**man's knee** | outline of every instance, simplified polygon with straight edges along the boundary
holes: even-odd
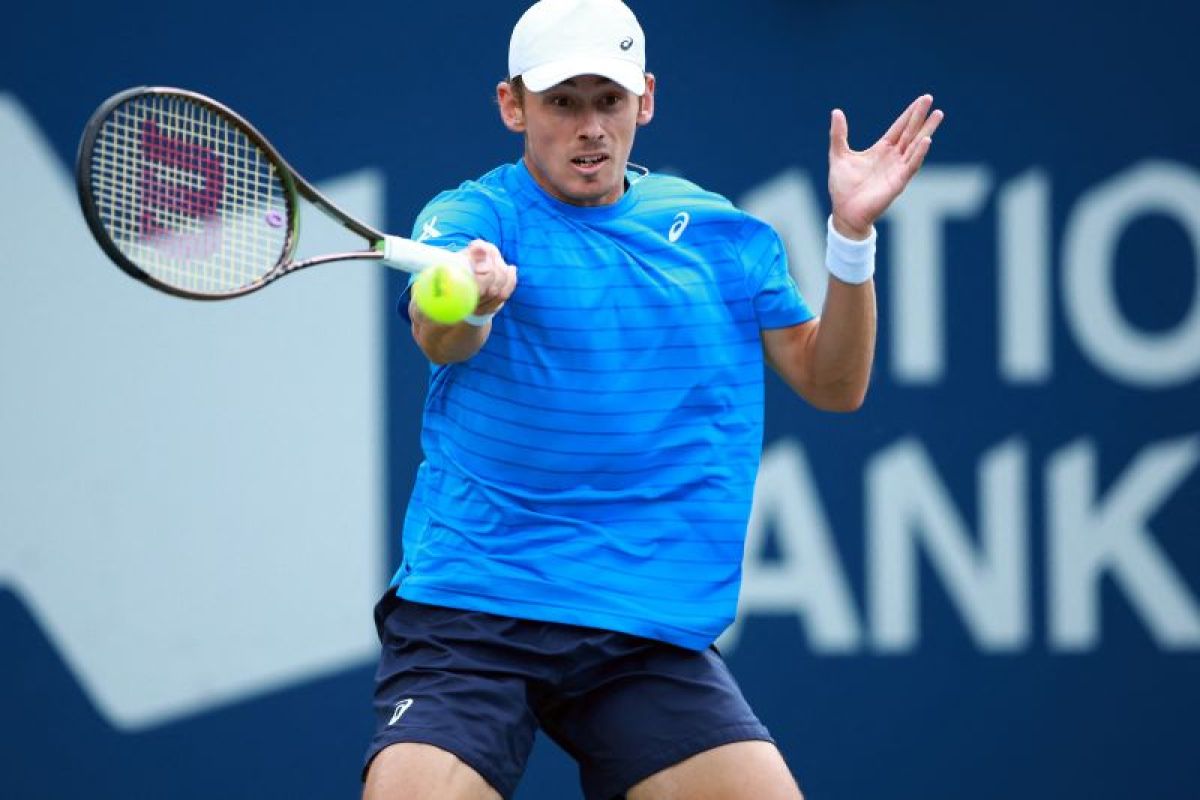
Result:
[[[500,795],[473,769],[452,753],[432,745],[417,743],[399,743],[387,747],[379,752],[370,763],[364,786],[363,800],[500,800]]]
[[[762,741],[743,741],[720,746],[697,754],[641,781],[628,792],[628,800],[802,800],[802,795],[781,754],[773,743]]]

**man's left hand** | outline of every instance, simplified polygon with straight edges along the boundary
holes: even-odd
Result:
[[[829,187],[833,210],[833,223],[836,230],[848,238],[861,240],[869,237],[872,225],[901,193],[922,164],[931,144],[931,138],[945,116],[941,110],[932,110],[933,98],[927,94],[914,100],[880,139],[866,151],[852,151],[848,144],[848,125],[844,113],[838,108],[831,113]]]

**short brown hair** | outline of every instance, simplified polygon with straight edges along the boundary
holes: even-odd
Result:
[[[522,77],[520,75],[506,79],[508,82],[517,100],[518,104],[523,106],[524,103],[525,89]]]

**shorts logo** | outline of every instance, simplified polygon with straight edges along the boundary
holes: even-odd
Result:
[[[406,698],[396,703],[392,716],[388,724],[389,726],[395,724],[401,719],[404,714],[412,705],[414,701],[410,698]]]
[[[668,232],[668,238],[670,242],[674,243],[680,238],[688,225],[690,220],[690,215],[686,212],[679,212],[675,217],[671,226]]]

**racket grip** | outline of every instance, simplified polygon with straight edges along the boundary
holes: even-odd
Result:
[[[417,273],[438,264],[458,264],[464,267],[469,267],[466,257],[463,253],[436,247],[397,236],[385,235],[381,242],[376,244],[376,249],[383,252],[382,262],[387,266],[411,273]]]

